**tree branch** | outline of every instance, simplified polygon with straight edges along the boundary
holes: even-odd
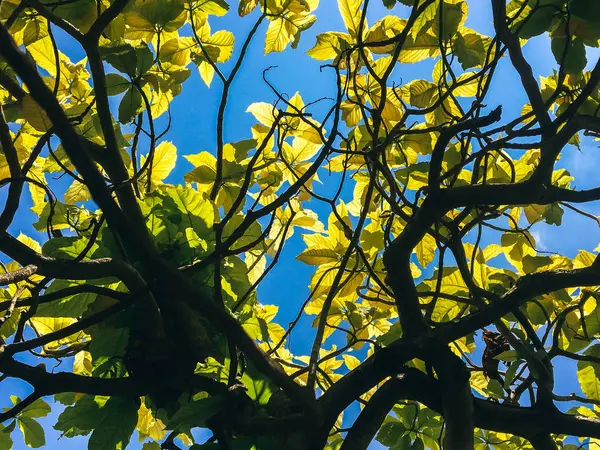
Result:
[[[422,354],[427,354],[429,348],[449,343],[486,326],[494,322],[535,297],[569,287],[595,286],[600,284],[600,264],[598,260],[589,268],[561,271],[548,271],[527,275],[520,278],[509,291],[496,302],[468,316],[450,322],[420,335],[407,339],[403,338],[376,352],[356,368],[333,385],[319,400],[323,408],[326,423],[331,423],[352,402],[387,377],[401,373],[406,362]]]
[[[85,394],[115,396],[141,396],[145,394],[142,384],[137,382],[132,378],[124,378],[110,379],[82,376],[70,373],[61,372],[52,374],[39,367],[33,367],[4,356],[0,356],[0,371],[9,377],[18,378],[33,386],[35,390],[43,395],[65,392],[75,392]]]
[[[498,37],[508,49],[510,58],[513,65],[521,77],[521,82],[529,99],[536,117],[542,127],[547,128],[546,132],[551,132],[551,120],[547,108],[544,103],[531,67],[523,55],[518,37],[511,32],[508,28],[506,20],[506,2],[503,0],[491,0],[494,19],[494,27]]]
[[[600,437],[600,419],[569,415],[555,410],[545,410],[540,408],[511,406],[497,403],[473,397],[475,426],[482,429],[511,434],[524,437],[530,440],[535,447],[543,450],[557,448],[550,446],[550,433],[586,437]],[[378,404],[377,411],[370,411],[361,419],[362,413],[355,423],[358,427],[358,432],[349,431],[346,442],[351,435],[357,438],[359,431],[368,429],[374,426],[374,422],[378,420],[377,427],[381,423],[383,411],[389,411],[388,406],[392,406],[401,399],[418,401],[438,413],[442,413],[441,390],[440,382],[429,377],[415,369],[405,369],[405,373],[399,377],[393,378],[384,384],[386,401],[381,400]],[[342,449],[359,449],[367,447],[354,446],[350,443]],[[367,417],[373,418],[367,424]],[[373,398],[383,389],[379,389]]]

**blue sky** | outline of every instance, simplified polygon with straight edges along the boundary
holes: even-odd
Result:
[[[303,33],[298,50],[289,49],[283,53],[264,56],[263,48],[266,22],[256,37],[230,94],[230,101],[225,118],[225,141],[232,142],[250,137],[250,127],[256,122],[251,115],[244,112],[251,103],[261,101],[271,102],[275,97],[262,80],[262,71],[268,66],[279,66],[269,72],[269,78],[282,92],[292,95],[299,90],[305,102],[334,94],[333,75],[329,72],[319,70],[321,63],[308,57],[305,52],[314,45],[316,33],[344,28],[334,0],[322,0],[316,12],[318,19],[314,26]],[[181,95],[172,102],[173,125],[165,139],[172,141],[178,149],[178,166],[169,178],[168,182],[181,183],[184,174],[193,167],[180,156],[215,149],[216,113],[221,87],[216,76],[209,90],[194,70]],[[279,306],[278,322],[284,326],[293,319],[306,296],[312,268],[295,261],[295,256],[305,247],[300,237],[302,233],[298,230],[287,246],[280,263],[259,287],[259,300],[265,304],[275,304]],[[566,211],[561,228],[542,224],[535,227],[534,234],[542,250],[554,251],[573,257],[579,249],[593,250],[598,244],[600,233],[597,225],[590,220]],[[506,59],[500,65],[486,105],[491,109],[500,104],[504,106],[504,120],[518,116],[526,100],[516,73]],[[577,188],[593,187],[598,179],[596,172],[600,162],[597,143],[584,138],[581,152],[572,147],[565,150],[561,163],[575,176]],[[556,64],[547,38],[541,37],[530,41],[524,48],[525,55],[532,62],[536,75],[548,76]],[[221,18],[210,18],[212,30],[225,29],[232,31],[236,37],[235,57],[243,39],[253,24],[253,15],[240,20],[233,4],[231,13]],[[487,1],[471,0],[467,25],[483,33],[492,34],[490,9]],[[56,411],[41,421],[47,433],[48,450],[85,448],[85,438],[55,440],[59,435],[51,429],[56,419]],[[294,353],[306,354],[311,343],[314,331],[310,326],[315,316],[304,317],[291,343],[291,348]],[[405,82],[418,78],[431,79],[432,60],[412,65],[401,65],[395,73]],[[574,364],[563,364],[559,367],[557,392],[563,394],[579,391]],[[13,381],[0,384],[0,406],[8,406],[8,394],[24,396],[30,391],[28,386]],[[10,230],[15,235],[22,231],[31,236],[43,240],[43,235],[35,232],[29,224],[34,215],[24,210]],[[387,13],[378,0],[373,0],[370,24]],[[322,221],[326,221],[329,209],[312,201],[309,207],[320,213]],[[73,62],[79,60],[84,54],[61,37],[68,47]],[[28,448],[22,443],[19,434],[14,432],[15,450]],[[596,205],[585,206],[588,212],[600,214],[600,207]],[[599,54],[588,51],[588,59],[594,61]],[[327,173],[323,172],[320,177],[327,185]],[[232,63],[226,63],[223,70],[227,73]],[[326,342],[326,348],[330,348],[335,339]],[[127,448],[136,449],[141,446],[133,443]],[[348,417],[355,416],[356,410],[349,412]],[[380,448],[377,443],[371,448]]]

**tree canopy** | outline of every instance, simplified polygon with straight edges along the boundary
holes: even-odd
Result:
[[[563,228],[564,240],[575,230],[562,222],[565,210],[588,220],[581,233],[596,233],[600,219],[592,213],[600,186],[580,187],[563,159],[584,141],[600,140],[600,63],[592,60],[600,43],[600,3],[596,0],[486,0],[494,20],[490,37],[468,26],[469,0],[382,0],[389,13],[373,19],[374,0],[336,0],[345,27],[319,34],[304,58],[323,62],[320,82],[330,86],[327,98],[313,98],[285,92],[273,80],[265,63],[263,78],[272,96],[246,107],[255,120],[244,140],[229,143],[231,88],[240,81],[250,47],[264,45],[264,53],[293,52],[304,32],[320,19],[317,0],[167,0],[0,0],[0,177],[4,206],[0,213],[0,392],[13,404],[0,412],[0,449],[10,449],[18,439],[33,448],[46,446],[44,429],[36,420],[60,409],[54,426],[64,437],[89,436],[89,450],[120,450],[138,437],[144,449],[306,449],[365,450],[374,439],[389,449],[574,449],[600,446],[600,248],[581,249],[574,258],[541,248],[531,228],[541,223]],[[169,138],[170,125],[179,119],[170,109],[193,76],[218,92],[214,149],[178,149]],[[285,261],[290,277],[298,265],[313,270],[305,301],[289,305],[285,280],[279,281],[280,298],[269,298],[259,286],[290,253],[301,234],[302,248]],[[504,65],[520,80],[503,95],[506,102],[519,90],[527,100],[514,116],[489,99],[492,92],[505,88],[497,77]],[[540,40],[554,54],[554,71],[539,75],[523,50],[530,40]],[[239,14],[249,25],[247,34],[211,29],[216,17]],[[19,220],[28,208],[37,218],[32,226],[47,237],[37,240],[19,231]],[[1,387],[10,377],[29,384],[31,394],[20,399]],[[171,184],[179,151],[194,168]],[[310,340],[306,354],[291,353],[290,340],[299,333]],[[556,390],[566,372],[579,383],[569,396]],[[284,305],[298,314],[290,324],[278,324],[278,307]],[[432,74],[421,80],[413,68],[430,60]],[[195,429],[210,430],[208,442],[194,442]]]

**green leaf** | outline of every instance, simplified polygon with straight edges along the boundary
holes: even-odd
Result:
[[[458,32],[452,43],[454,52],[463,69],[465,70],[476,67],[481,67],[485,62],[487,53],[486,49],[490,42],[491,39],[471,30]]]
[[[490,394],[492,394],[497,398],[502,398],[504,395],[504,391],[502,386],[498,380],[492,379],[491,379],[488,384],[487,390],[488,390]]]
[[[459,27],[464,21],[466,18],[467,5],[465,1],[460,1],[454,2],[444,1],[442,5],[443,29],[442,39],[447,40],[451,38],[457,31]],[[433,24],[433,29],[439,36],[439,6],[434,6],[436,10],[436,19]]]
[[[600,2],[593,0],[571,0],[569,3],[569,13],[573,15],[588,21],[594,22],[596,26],[600,25]]]
[[[552,203],[547,205],[544,211],[543,215],[547,224],[560,226],[562,223],[562,219],[564,212],[563,208],[557,203]]]
[[[494,359],[507,362],[512,362],[517,360],[518,359],[518,355],[516,350],[509,350],[501,353],[495,356]]]
[[[39,448],[45,445],[45,435],[44,431],[42,427],[38,422],[31,418],[27,417],[19,417],[18,422],[19,429],[21,430],[26,445],[32,448]]]
[[[231,248],[234,249],[246,246],[258,240],[262,233],[262,230],[258,222],[254,222],[249,227],[242,236],[241,236],[232,244]],[[240,215],[233,216],[231,220],[227,222],[226,226],[224,227],[223,234],[224,239],[228,238],[232,235],[245,219],[244,215],[238,214]]]
[[[49,404],[42,399],[38,399],[26,408],[24,411],[20,413],[19,418],[38,418],[43,417],[49,414],[51,410]]]
[[[59,238],[54,238],[46,241],[42,247],[42,252],[44,255],[56,258],[73,259],[77,257],[85,250],[88,243],[88,239],[84,237],[61,237]],[[90,251],[92,253],[98,245],[94,245]]]
[[[105,60],[115,68],[121,72],[125,73],[131,77],[134,77],[136,73],[137,61],[137,56],[134,47],[122,41],[120,42],[114,43],[110,46],[103,46],[99,48],[100,53],[103,59]]]
[[[144,43],[140,46],[135,48],[136,56],[136,74],[139,76],[143,75],[153,66],[154,62],[154,56],[148,45]]]
[[[234,438],[231,443],[231,450],[251,450],[255,449],[266,450],[277,450],[281,447],[281,443],[273,442],[274,438],[254,437],[242,437],[238,438]],[[194,444],[189,450],[221,450],[222,446],[218,443],[214,443],[198,444]]]
[[[215,208],[212,202],[204,195],[189,187],[175,186],[169,186],[166,190],[167,196],[164,201],[166,206],[170,200],[174,207],[173,209],[181,214],[181,219],[178,225],[182,231],[189,227],[193,228],[197,235],[204,238],[209,234],[208,231],[212,229],[215,219]]]
[[[585,46],[583,40],[579,38],[556,37],[552,37],[551,42],[551,48],[557,62],[561,64],[566,73],[575,74],[583,71],[587,63],[586,52]]]
[[[148,443],[144,443],[142,447],[142,450],[161,450],[161,447],[159,443],[155,442],[146,442]]]
[[[10,433],[12,432],[12,428],[14,428],[15,420],[10,425],[6,427],[0,424],[0,448],[9,450],[12,449],[13,443]]]
[[[384,423],[381,427],[376,437],[376,440],[385,446],[391,447],[395,445],[400,442],[407,431],[408,431],[401,421],[388,417]]]
[[[129,341],[129,330],[125,328],[111,328],[105,327],[98,330],[94,329],[92,336],[92,340],[89,347],[89,351],[92,357],[92,373],[97,376],[103,373],[106,369],[104,365],[111,362],[113,358],[123,357],[126,348]]]
[[[135,10],[135,14],[152,25],[156,25],[169,32],[175,31],[181,27],[185,21],[186,17],[183,0],[146,0],[142,5]]]
[[[171,418],[167,424],[167,428],[169,429],[181,431],[186,431],[192,428],[205,425],[205,421],[213,416],[220,411],[224,404],[224,399],[217,396],[200,399],[200,400],[183,405]]]
[[[559,14],[556,8],[545,6],[547,7],[539,7],[528,16],[523,18],[523,20],[516,20],[514,27],[518,30],[518,36],[527,39],[541,34],[549,30],[555,17]],[[543,5],[543,1],[539,3]]]
[[[131,88],[131,82],[126,79],[118,74],[110,73],[106,75],[107,92],[109,96],[116,95],[120,94],[124,92],[129,88]]]
[[[262,405],[266,405],[276,387],[266,379],[262,375],[259,371],[254,368],[255,367],[249,364],[242,378],[242,382],[247,389],[247,395],[253,400]]]
[[[88,443],[88,450],[125,449],[135,428],[138,417],[137,412],[140,405],[139,399],[111,397],[101,409],[102,419],[96,424]]]
[[[132,121],[135,116],[144,109],[143,100],[141,95],[137,88],[131,86],[127,91],[121,100],[119,106],[118,113],[119,123],[126,124]]]

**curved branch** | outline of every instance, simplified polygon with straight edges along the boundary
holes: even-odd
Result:
[[[110,379],[90,377],[63,372],[51,374],[39,367],[35,367],[16,361],[9,357],[0,357],[0,372],[9,377],[18,378],[33,386],[35,390],[43,395],[65,392],[73,392],[96,395],[135,396],[141,396],[145,394],[142,384],[131,378],[122,378]]]
[[[16,307],[23,307],[30,306],[34,303],[38,305],[48,303],[67,297],[79,294],[90,293],[109,297],[119,301],[125,300],[130,294],[123,292],[119,292],[105,287],[88,284],[82,284],[80,285],[72,286],[52,292],[46,294],[40,295],[35,299],[32,297],[21,299],[17,302]],[[4,301],[0,303],[0,311],[6,310],[10,305],[12,301]]]
[[[600,261],[598,257],[593,265],[585,269],[547,271],[528,275],[521,277],[508,292],[497,301],[474,313],[409,339],[403,338],[376,352],[356,368],[333,385],[319,400],[323,407],[326,422],[333,420],[354,400],[387,377],[403,372],[403,364],[415,357],[442,343],[449,343],[492,323],[529,301],[535,297],[569,287],[595,286],[600,284]]]
[[[532,442],[536,449],[552,449],[557,447],[550,447],[550,434],[562,434],[585,437],[600,437],[600,419],[569,415],[555,410],[545,410],[541,408],[511,406],[497,403],[477,398],[473,398],[475,426],[482,429],[511,434],[524,437]],[[381,415],[387,407],[402,399],[417,401],[440,414],[443,410],[441,402],[441,387],[440,382],[415,369],[405,369],[402,377],[393,378],[384,385],[387,402],[380,401],[376,416],[375,411],[369,411],[362,420],[363,413],[355,423],[359,431],[368,429],[373,423],[366,424],[366,416],[373,417],[373,421],[380,420]],[[353,447],[349,442],[348,447],[342,448],[360,449],[366,447]],[[359,434],[351,429],[347,437]],[[383,389],[379,389],[373,398]]]
[[[383,421],[389,412],[399,399],[408,394],[405,390],[407,383],[403,383],[401,377],[391,379],[375,392],[356,420],[345,438],[340,450],[366,450],[380,428]]]

